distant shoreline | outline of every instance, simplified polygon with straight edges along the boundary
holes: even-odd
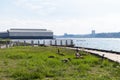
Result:
[[[88,34],[69,34],[59,35],[55,35],[56,38],[120,38],[120,32],[114,32],[112,33],[102,33]]]

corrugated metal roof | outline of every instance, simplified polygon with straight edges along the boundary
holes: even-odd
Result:
[[[7,31],[11,32],[52,32],[52,31],[45,29],[11,29]]]

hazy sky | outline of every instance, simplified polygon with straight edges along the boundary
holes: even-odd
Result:
[[[97,30],[95,31],[99,33],[102,32],[120,32],[120,0],[0,0],[0,31],[4,31],[11,28],[34,28],[38,29],[45,28],[51,30],[56,34],[72,33],[73,34],[83,34],[90,33],[92,29]]]

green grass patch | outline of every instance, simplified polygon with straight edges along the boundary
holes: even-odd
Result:
[[[63,48],[56,47],[34,47],[28,46],[26,47],[22,46],[18,46],[20,47],[15,47],[4,49],[0,49],[0,80],[120,80],[120,64],[113,62],[110,61],[106,59],[102,61],[101,62],[101,58],[91,54],[87,53],[81,51],[80,53],[82,56],[82,58],[76,59],[75,56],[75,50],[71,50]],[[59,48],[60,52],[60,54],[57,53],[58,48]]]

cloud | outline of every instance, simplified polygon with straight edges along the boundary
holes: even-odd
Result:
[[[110,13],[120,13],[119,9],[120,5],[119,6],[120,2],[119,0],[113,0],[115,1],[111,0],[17,0],[13,3],[17,6],[25,9],[31,11],[31,13],[34,13],[34,15],[39,15],[41,17],[45,16],[44,17],[44,18],[51,19],[61,18],[63,19],[70,18],[68,19],[77,18],[90,18],[99,16],[103,16]]]
[[[94,29],[98,32],[105,32],[110,31],[108,32],[115,31],[120,31],[120,27],[119,29],[120,23],[119,24],[120,18],[120,13],[119,9],[120,5],[119,6],[120,2],[119,0],[13,0],[14,2],[15,11],[18,12],[12,16],[9,13],[9,16],[5,15],[0,19],[0,22],[1,30],[4,30],[10,28],[46,28],[54,31],[56,33],[54,34],[72,33],[79,34],[83,33],[87,33],[91,32],[92,29]],[[10,10],[11,12],[11,8],[7,8]],[[18,13],[19,13],[21,13],[20,16]],[[13,16],[17,16],[17,18],[15,17]],[[17,9],[18,9],[17,11],[16,10]],[[14,10],[12,11],[14,12]],[[6,16],[8,17],[5,17]]]
[[[37,13],[41,15],[47,15],[53,12],[54,12],[55,8],[56,10],[56,5],[53,1],[55,0],[50,1],[52,0],[16,0],[14,3],[15,5],[26,9],[28,10],[32,10],[30,11]]]
[[[120,27],[120,22],[119,24],[120,19],[120,15],[118,14],[110,14],[102,17],[98,17],[86,19],[72,19],[56,20],[32,20],[16,19],[0,19],[0,22],[1,30],[5,30],[11,28],[34,28],[39,29],[43,28],[51,30],[53,30],[55,34],[71,33],[72,34],[85,34],[90,33],[92,29],[95,29],[97,33],[98,32],[117,32],[115,31],[119,32],[120,30],[119,25]]]

